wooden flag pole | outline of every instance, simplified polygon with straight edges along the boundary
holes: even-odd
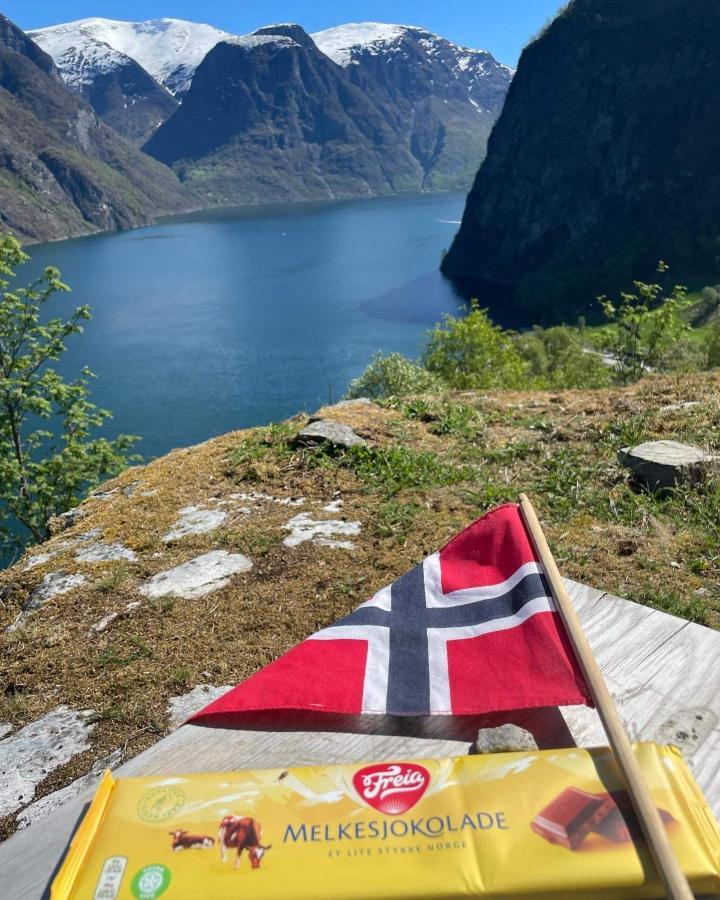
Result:
[[[611,747],[628,788],[628,792],[659,874],[664,884],[668,897],[672,900],[693,900],[694,896],[671,845],[659,813],[651,796],[631,747],[631,743],[583,630],[530,500],[521,493],[519,499],[521,511],[548,580],[559,613],[604,727]]]

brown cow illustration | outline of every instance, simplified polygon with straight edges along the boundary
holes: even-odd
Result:
[[[221,861],[225,861],[227,849],[236,848],[235,869],[239,868],[240,860],[243,850],[247,849],[252,869],[260,868],[260,862],[265,852],[270,849],[272,845],[262,845],[261,840],[261,825],[252,818],[228,815],[223,818],[219,827],[218,839],[220,847]]]
[[[172,844],[172,851],[178,851],[188,849],[197,849],[210,848],[214,846],[214,839],[208,836],[189,833],[187,830],[178,830],[169,833],[173,839]]]

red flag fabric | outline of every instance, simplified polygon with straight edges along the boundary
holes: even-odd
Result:
[[[198,724],[239,721],[244,713],[277,710],[297,710],[317,713],[415,715],[473,715],[545,706],[593,704],[552,599],[551,592],[517,504],[505,504],[487,513],[434,554],[344,618],[313,635],[190,718]]]

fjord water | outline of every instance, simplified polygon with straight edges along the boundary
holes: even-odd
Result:
[[[93,385],[93,401],[115,412],[106,434],[131,433],[143,437],[137,449],[146,459],[233,429],[280,420],[303,409],[312,411],[332,397],[337,400],[378,350],[416,356],[423,332],[446,312],[457,313],[461,302],[438,270],[442,251],[450,245],[464,206],[464,194],[442,194],[204,212],[170,219],[151,227],[31,247],[32,261],[22,275],[56,264],[73,292],[52,303],[49,313],[66,314],[76,305],[89,304],[94,314],[82,336],[72,338],[58,368],[70,378],[85,364],[99,376]]]

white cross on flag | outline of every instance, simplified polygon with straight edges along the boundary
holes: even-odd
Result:
[[[429,715],[473,715],[544,706],[593,704],[552,599],[551,593],[517,505],[506,504],[487,513],[434,554],[344,618],[313,635],[199,712],[190,721],[209,724],[231,724],[245,713],[278,710],[354,714]]]

